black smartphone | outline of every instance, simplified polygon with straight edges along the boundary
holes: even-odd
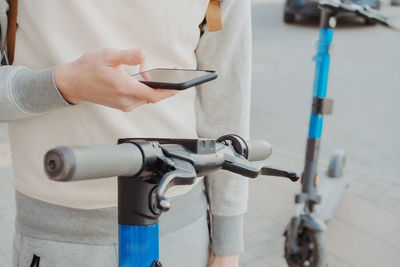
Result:
[[[174,69],[157,68],[151,70],[136,74],[132,76],[139,81],[153,88],[157,88],[178,90],[182,90],[207,82],[216,79],[217,75],[215,71],[205,70]]]

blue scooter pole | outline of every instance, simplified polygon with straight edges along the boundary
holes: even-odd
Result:
[[[329,28],[321,28],[320,31],[320,38],[318,44],[318,50],[317,54],[314,59],[316,62],[316,71],[314,83],[313,93],[313,97],[321,99],[326,97],[329,71],[330,62],[329,47],[332,41],[333,34],[333,30]],[[310,118],[309,131],[308,138],[320,139],[322,133],[323,119],[322,114],[318,114],[312,113]]]
[[[315,193],[316,189],[315,188],[318,182],[317,171],[317,167],[320,141],[323,127],[323,114],[330,114],[332,110],[332,100],[326,99],[330,60],[329,49],[333,36],[333,30],[329,23],[329,19],[327,19],[326,23],[322,23],[320,30],[320,35],[318,43],[318,50],[316,55],[314,58],[316,65],[313,92],[313,104],[310,118],[307,144],[306,159],[302,182],[302,193]],[[324,11],[322,15],[329,16]]]
[[[140,266],[153,266],[154,262],[158,260],[159,256],[159,252],[158,249],[159,245],[158,234],[159,236],[158,224],[146,226],[139,226],[123,225],[119,224],[118,232],[119,248],[119,267]]]
[[[154,206],[154,199],[151,197],[157,185],[127,177],[118,177],[118,216],[119,262],[119,267],[161,267],[159,260],[159,233],[158,218],[161,213]]]
[[[119,139],[119,144],[132,142],[135,146],[140,147],[143,159],[142,167],[135,176],[130,177],[118,176],[118,229],[119,251],[119,267],[162,267],[159,257],[159,218],[162,212],[158,207],[156,199],[156,193],[160,177],[152,171],[161,151],[152,144],[143,140],[137,141],[133,141],[126,139]]]

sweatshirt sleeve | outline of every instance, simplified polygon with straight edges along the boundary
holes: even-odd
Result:
[[[224,30],[217,32],[209,32],[205,25],[204,33],[200,39],[197,51],[198,69],[209,69],[217,71],[218,78],[211,82],[198,86],[196,100],[197,126],[198,136],[205,138],[216,138],[224,134],[238,134],[245,139],[249,138],[250,91],[251,81],[251,11],[250,0],[221,0],[221,13]],[[220,171],[206,178],[206,188],[209,199],[211,214],[211,226],[212,252],[218,255],[230,255],[239,253],[244,250],[243,239],[243,218],[247,209],[248,189],[247,179],[235,174],[224,171]]]
[[[57,108],[70,106],[61,95],[56,86],[54,80],[54,72],[55,68],[37,71],[32,70],[28,68],[20,66],[0,66],[0,122],[5,122],[14,120],[25,119],[36,116],[49,110]],[[3,57],[5,49],[6,39],[8,2],[4,0],[0,0],[0,62]]]
[[[51,109],[60,108],[70,106],[69,102],[66,102],[56,87],[54,80],[54,68],[36,71],[20,66],[0,66],[0,121],[5,122],[15,120],[25,119],[39,115]]]

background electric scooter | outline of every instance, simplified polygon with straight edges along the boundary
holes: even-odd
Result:
[[[323,0],[318,3],[322,10],[320,22],[320,34],[317,53],[314,59],[316,63],[311,114],[309,126],[304,169],[301,181],[302,185],[301,192],[295,196],[296,214],[288,224],[284,234],[286,238],[284,248],[286,261],[290,267],[301,266],[321,267],[326,265],[326,250],[322,232],[327,229],[325,222],[332,218],[348,183],[348,179],[342,177],[345,160],[344,153],[338,152],[333,155],[326,175],[317,175],[318,160],[323,124],[323,116],[332,113],[333,101],[326,98],[330,63],[330,56],[329,51],[333,37],[333,30],[336,25],[337,16],[342,12],[353,13],[366,19],[392,28],[387,18],[368,6],[361,6],[350,4],[337,0]]]

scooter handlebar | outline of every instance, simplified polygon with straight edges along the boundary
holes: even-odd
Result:
[[[270,157],[272,153],[272,146],[269,142],[262,140],[249,140],[245,141],[248,148],[248,160],[251,161],[259,161],[264,160]]]
[[[133,143],[123,143],[118,145],[98,146],[57,147],[47,152],[44,159],[45,172],[50,179],[56,181],[72,181],[103,178],[118,176],[133,176],[139,172],[142,168],[144,157],[140,148]],[[248,150],[248,161],[258,161],[267,159],[272,154],[272,147],[268,142],[261,140],[248,140],[246,143]]]
[[[45,156],[44,163],[46,173],[51,180],[60,181],[67,181],[93,179],[117,176],[132,176],[139,172],[142,166],[143,158],[141,150],[136,145],[129,143],[124,143],[119,145],[101,146],[64,147],[58,147],[47,152]]]

